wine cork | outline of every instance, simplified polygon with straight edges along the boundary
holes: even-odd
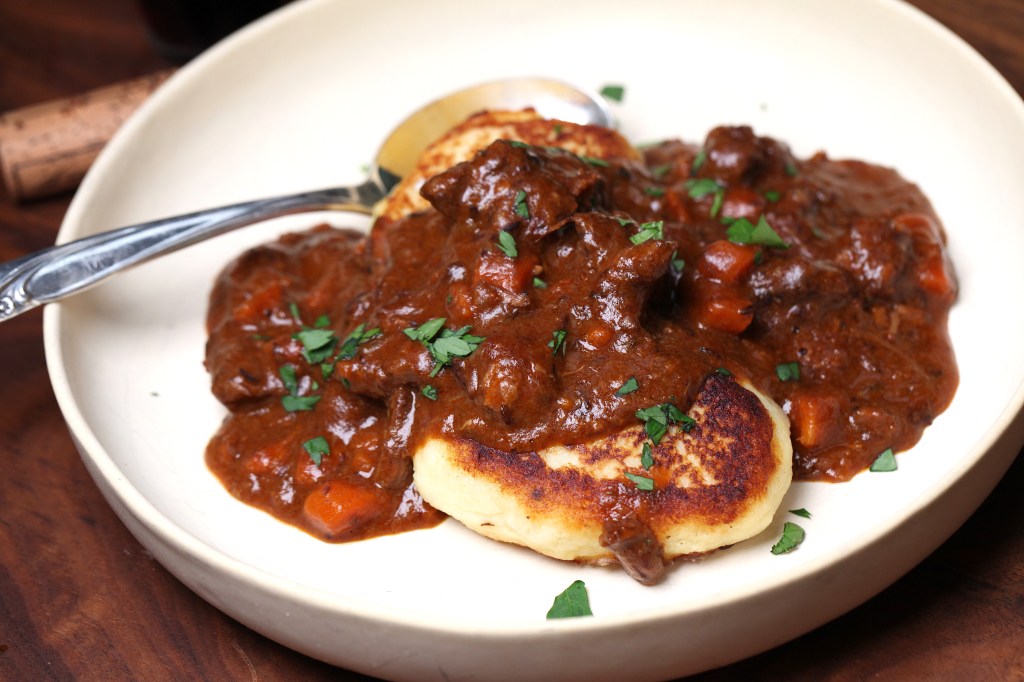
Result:
[[[101,149],[120,126],[156,88],[172,74],[173,68],[99,89],[84,94],[8,112],[0,116],[0,174],[11,198],[18,201],[50,196],[75,189]]]

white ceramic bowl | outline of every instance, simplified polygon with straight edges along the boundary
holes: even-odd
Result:
[[[76,195],[59,236],[63,241],[120,225],[244,199],[357,181],[376,145],[406,113],[451,89],[499,77],[544,74],[596,89],[607,82],[626,85],[626,100],[616,108],[624,134],[637,142],[671,136],[697,141],[718,123],[744,123],[789,142],[800,156],[825,148],[833,157],[857,157],[895,167],[929,193],[947,228],[963,291],[949,323],[962,374],[958,396],[890,475],[861,475],[845,485],[796,484],[782,507],[811,509],[805,544],[787,556],[768,553],[784,519],[753,540],[672,572],[663,585],[643,588],[617,570],[577,567],[485,540],[449,521],[434,529],[343,545],[324,544],[230,498],[204,466],[203,448],[225,413],[211,396],[202,363],[206,296],[217,270],[243,248],[321,220],[365,227],[365,219],[340,213],[274,220],[152,262],[45,312],[45,342],[54,390],[87,466],[110,503],[133,533],[176,576],[215,606],[275,640],[328,662],[394,680],[643,680],[677,676],[724,664],[784,642],[850,609],[899,577],[946,538],[984,498],[1024,442],[1024,317],[1004,311],[1009,292],[1024,290],[1024,231],[1012,222],[1024,213],[1024,105],[993,69],[956,37],[916,10],[889,0],[850,2],[732,0],[720,2],[662,0],[486,3],[459,0],[371,2],[309,1],[292,5],[223,42],[181,70],[129,121],[105,150]],[[578,577],[587,583],[595,617],[545,621],[552,597]]]

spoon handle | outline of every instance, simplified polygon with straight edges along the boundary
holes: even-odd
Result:
[[[118,272],[151,259],[234,229],[282,215],[319,210],[347,210],[369,213],[371,208],[385,194],[377,183],[369,180],[358,186],[327,189],[241,203],[143,223],[101,233],[49,248],[0,265],[0,322],[40,305],[58,300],[92,286]]]

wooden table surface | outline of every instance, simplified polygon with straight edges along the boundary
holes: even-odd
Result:
[[[67,432],[49,384],[43,356],[41,313],[37,310],[0,325],[0,450],[0,680],[169,680],[173,679],[248,680],[361,680],[369,678],[322,664],[271,642],[218,612],[174,579],[126,531],[89,478]],[[1024,458],[1020,456],[991,496],[953,537],[897,583],[854,611],[786,645],[734,665],[691,678],[705,682],[754,679],[830,680],[896,679],[1024,680],[1024,503]],[[136,7],[130,0],[0,0],[0,112],[69,95],[169,67],[149,46]],[[1024,0],[917,0],[913,3],[947,25],[980,51],[1020,92],[1024,92]],[[51,245],[69,201],[68,196],[17,205],[0,192],[0,261]]]

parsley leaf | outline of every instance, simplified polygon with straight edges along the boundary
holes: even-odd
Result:
[[[872,472],[891,472],[897,470],[897,462],[894,454],[891,448],[888,448],[880,454],[868,469]]]
[[[298,381],[296,375],[296,369],[294,365],[287,364],[279,367],[279,374],[282,380],[284,386],[288,392],[288,395],[282,396],[281,401],[282,405],[287,412],[304,411],[312,410],[322,396],[315,395],[298,396]]]
[[[456,330],[442,329],[447,318],[434,318],[418,327],[411,327],[402,331],[411,339],[420,342],[428,349],[435,361],[435,365],[430,374],[432,378],[445,366],[449,365],[454,357],[467,357],[486,339],[469,334],[469,325]]]
[[[322,456],[330,454],[330,450],[329,445],[325,438],[321,436],[317,436],[303,443],[303,447],[308,454],[315,465],[319,466],[322,460]]]
[[[664,221],[651,221],[639,225],[640,231],[630,237],[631,244],[638,245],[652,239],[660,240],[664,239],[663,229],[664,225]]]
[[[584,581],[576,580],[560,594],[555,597],[551,608],[547,613],[547,619],[586,616],[593,615],[589,603],[589,599]]]
[[[303,345],[302,354],[306,361],[312,364],[319,364],[328,358],[337,342],[334,330],[318,328],[306,328],[292,335]]]
[[[799,516],[806,519],[810,519],[812,515],[809,511],[804,508],[798,508],[800,509],[789,510],[789,513]]]
[[[634,483],[637,489],[646,491],[650,491],[654,489],[654,480],[650,478],[630,473],[631,472],[625,472],[625,476]]]
[[[677,273],[682,273],[684,269],[685,263],[684,259],[678,257],[678,250],[673,252],[670,263],[673,270]]]
[[[602,87],[600,91],[600,94],[607,99],[617,102],[622,102],[624,97],[625,88],[623,85],[615,84],[609,84]]]
[[[608,167],[609,163],[603,159],[587,156],[579,156],[580,159],[588,164],[595,166],[602,167]]]
[[[557,354],[561,350],[564,356],[566,351],[565,340],[568,332],[564,330],[557,330],[552,333],[552,338],[547,345],[553,349],[553,354]]]
[[[763,192],[763,196],[770,202],[777,202],[781,196],[780,192],[773,190],[767,190]]]
[[[527,195],[526,190],[519,190],[515,196],[513,206],[514,212],[520,217],[526,219],[530,218],[530,214],[529,207],[526,201]]]
[[[295,395],[287,395],[282,397],[281,401],[282,405],[287,412],[306,411],[310,411],[320,400],[322,396],[316,395],[299,396]]]
[[[365,324],[360,324],[344,339],[342,343],[336,359],[346,360],[354,357],[358,346],[381,334],[381,330],[377,327],[366,331]]]
[[[706,161],[707,155],[706,150],[702,149],[697,153],[694,159],[691,166],[691,175],[695,175],[699,171]]]
[[[692,179],[688,180],[684,183],[688,190],[688,194],[691,198],[696,199],[700,198],[708,194],[721,192],[725,190],[717,181],[707,178],[701,178],[697,179]]]
[[[771,549],[771,553],[776,555],[786,553],[791,551],[801,544],[805,537],[805,532],[799,525],[787,521],[784,525],[782,536],[780,538]]]
[[[641,464],[645,470],[649,470],[654,462],[652,448],[648,442],[644,442],[642,447]]]
[[[792,381],[796,381],[800,379],[800,368],[798,362],[790,362],[777,365],[776,368],[776,374],[779,379],[784,382]]]
[[[540,289],[546,289],[548,285],[544,280],[538,277],[534,277],[532,282],[534,287]]]
[[[662,179],[669,173],[672,168],[672,163],[667,163],[650,169],[651,174],[654,179],[658,180]]]
[[[739,244],[752,244],[783,248],[789,248],[790,244],[784,241],[770,226],[762,214],[756,226],[745,218],[738,218],[727,230],[727,236],[730,241]]]
[[[438,396],[438,391],[433,385],[427,384],[422,388],[421,393],[426,397],[431,400],[436,400]]]
[[[712,204],[709,215],[713,218],[717,217],[723,203],[724,199],[725,188],[713,179],[701,178],[688,180],[685,184],[688,189],[688,195],[693,199],[698,199],[708,194],[714,194]]]
[[[518,252],[515,240],[513,236],[508,232],[503,230],[499,232],[498,239],[498,248],[507,256],[511,258],[517,257]]]
[[[649,186],[644,188],[644,193],[649,196],[656,198],[664,196],[667,191],[663,188],[655,186]]]
[[[406,328],[403,332],[411,339],[425,343],[429,342],[440,330],[444,325],[446,318],[434,318],[415,328]]]
[[[645,433],[650,438],[654,445],[658,445],[666,434],[670,424],[678,423],[683,431],[688,432],[696,425],[696,420],[683,413],[674,405],[670,403],[664,403],[659,405],[641,409],[636,412],[636,417],[645,422]]]
[[[614,394],[616,396],[623,396],[636,391],[639,387],[637,379],[631,376],[628,380],[624,382]]]
[[[297,394],[298,386],[296,375],[296,369],[294,365],[288,364],[279,367],[279,374],[285,388],[289,394]]]

